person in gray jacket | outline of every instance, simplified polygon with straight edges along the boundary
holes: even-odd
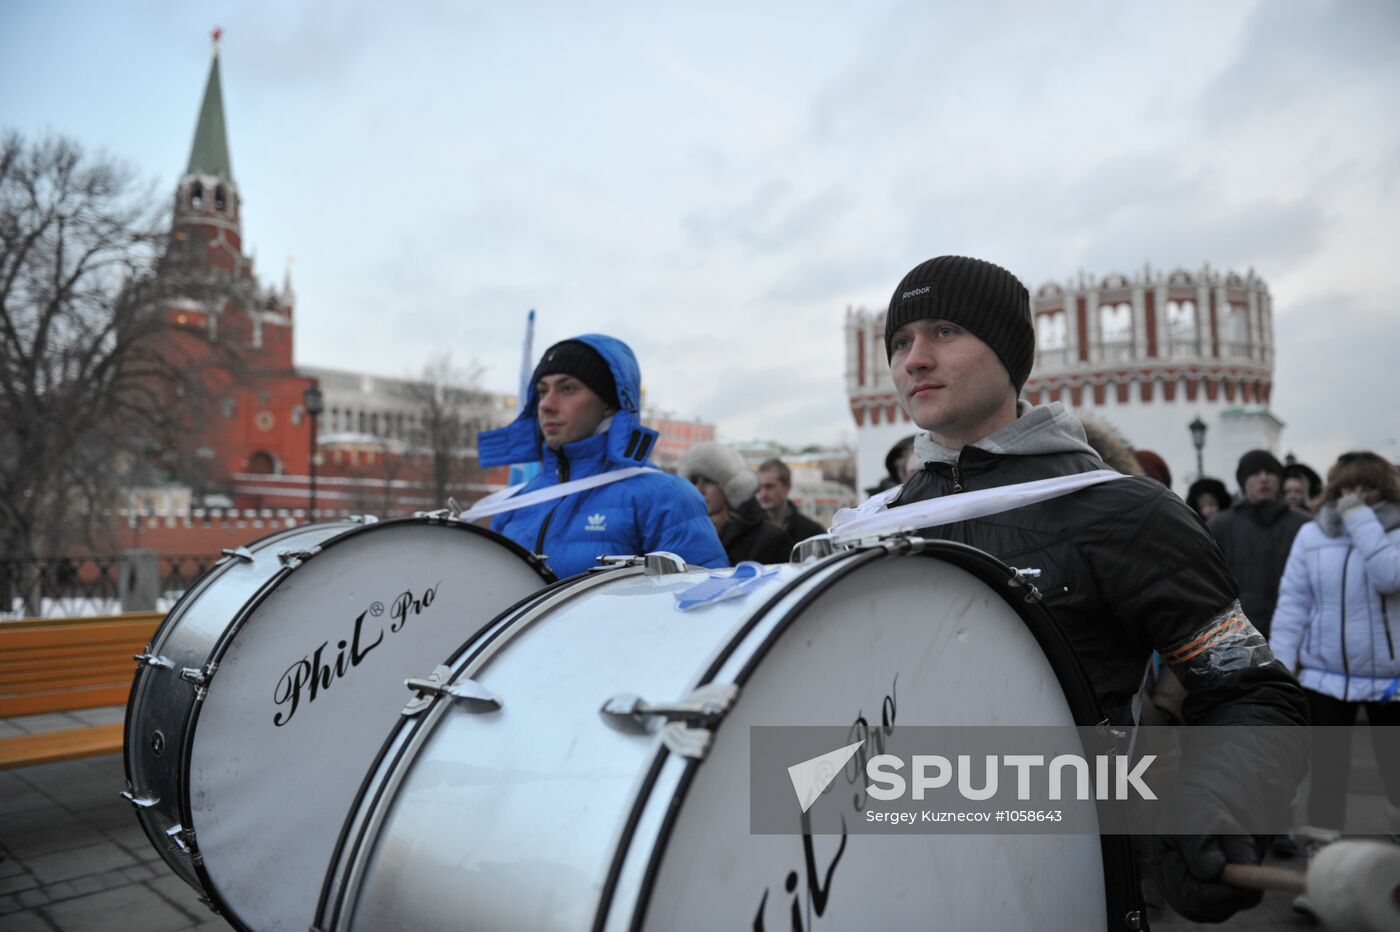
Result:
[[[1400,726],[1400,662],[1397,658],[1397,620],[1391,613],[1400,601],[1400,484],[1390,463],[1374,452],[1345,453],[1330,471],[1318,516],[1298,533],[1289,555],[1269,641],[1278,659],[1296,670],[1308,702],[1313,726],[1354,725],[1363,706],[1370,726]],[[1338,831],[1343,827],[1350,765],[1350,732],[1340,728],[1315,729],[1311,751],[1312,787],[1307,807],[1309,827]],[[1383,737],[1390,729],[1372,731],[1374,748],[1389,800],[1392,833],[1400,832],[1400,743]]]

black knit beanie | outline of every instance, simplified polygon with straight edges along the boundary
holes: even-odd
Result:
[[[1239,487],[1243,488],[1247,478],[1260,471],[1272,472],[1282,480],[1283,468],[1279,460],[1266,450],[1257,449],[1250,451],[1243,455],[1239,461],[1236,473],[1236,477]]]
[[[582,382],[598,395],[606,404],[615,409],[620,407],[614,376],[608,363],[594,348],[579,340],[566,340],[552,346],[545,351],[533,374],[531,384],[536,386],[543,377],[558,374],[570,375]]]
[[[898,328],[912,321],[923,319],[942,319],[961,326],[987,344],[1003,364],[1018,395],[1029,376],[1034,362],[1035,342],[1028,291],[1014,275],[995,264],[978,259],[956,256],[942,256],[924,262],[908,273],[894,291],[886,317],[885,334],[887,357],[892,356],[891,338]]]

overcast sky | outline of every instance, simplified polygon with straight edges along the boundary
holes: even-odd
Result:
[[[513,3],[77,2],[4,1],[0,9],[0,125],[34,136],[54,130],[128,161],[166,197],[185,166],[209,61],[209,29],[223,26],[222,74],[233,171],[244,201],[244,232],[264,280],[279,280],[293,256],[298,363],[411,375],[444,349],[484,365],[487,387],[514,392],[525,311],[539,309],[536,349],[583,331],[613,332],[637,350],[651,403],[719,423],[723,437],[806,444],[854,436],[845,398],[842,323],[847,305],[881,307],[906,269],[933,254],[968,253],[1004,264],[1034,288],[1051,279],[1154,267],[1255,269],[1269,283],[1276,310],[1275,412],[1287,422],[1283,447],[1324,468],[1343,448],[1372,447],[1400,459],[1400,254],[1400,3],[1390,0],[1169,3],[739,3],[523,2]]]

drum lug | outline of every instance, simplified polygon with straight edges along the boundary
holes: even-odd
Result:
[[[601,568],[619,566],[640,566],[644,568],[644,574],[649,576],[667,575],[686,572],[686,565],[684,559],[675,553],[664,551],[654,551],[643,556],[631,555],[600,555],[598,559]]]
[[[830,556],[836,552],[836,547],[834,539],[831,534],[823,534],[808,538],[795,544],[791,551],[790,562],[794,564],[802,564],[812,560],[819,560]]]
[[[198,668],[183,668],[179,674],[181,679],[196,686],[201,688],[205,687],[217,668],[217,662],[211,662],[202,669]]]
[[[166,830],[165,834],[170,842],[170,850],[189,858],[191,864],[198,866],[202,864],[202,856],[196,849],[193,830],[186,830],[178,823]]]
[[[882,549],[888,554],[892,556],[921,552],[928,543],[927,539],[912,535],[907,532],[895,533],[859,539],[849,544],[855,549],[863,550],[875,548]]]
[[[620,694],[609,699],[600,710],[605,722],[618,730],[638,734],[650,734],[656,721],[664,721],[663,744],[674,753],[693,759],[703,759],[711,742],[713,731],[728,713],[739,693],[738,685],[712,683],[698,689],[675,703],[667,705],[654,705],[633,694]]]
[[[279,551],[277,555],[279,561],[285,568],[296,569],[303,563],[320,552],[321,547],[314,547],[307,550],[287,550]]]
[[[159,797],[153,796],[138,796],[130,791],[123,791],[120,795],[128,801],[136,809],[140,809],[149,808],[159,803]]]
[[[148,666],[174,669],[174,662],[165,657],[153,654],[149,652],[133,655],[134,660],[143,665]]]
[[[419,694],[401,711],[403,716],[414,716],[429,706],[435,697],[446,696],[455,702],[461,703],[467,711],[481,713],[497,711],[502,707],[501,699],[474,680],[464,679],[450,684],[451,670],[445,665],[439,665],[426,679],[418,678],[404,679],[405,686]]]
[[[253,555],[244,545],[236,548],[222,548],[221,553],[223,558],[218,563],[222,563],[228,560],[235,559],[250,563],[256,562]]]
[[[1008,586],[1014,588],[1024,588],[1028,591],[1024,597],[1025,602],[1031,604],[1039,603],[1044,596],[1030,580],[1040,578],[1041,570],[1037,568],[1020,568],[1010,567],[1013,575],[1007,582]]]

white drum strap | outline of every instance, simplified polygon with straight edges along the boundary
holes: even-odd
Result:
[[[830,532],[836,541],[850,541],[928,527],[936,527],[1004,512],[1062,496],[1093,485],[1127,477],[1113,470],[1103,469],[1073,475],[1015,484],[971,492],[947,495],[890,508],[887,504],[897,497],[903,486],[898,486],[873,497],[855,508],[836,511]]]
[[[660,471],[651,467],[628,467],[542,488],[517,497],[513,497],[525,484],[519,484],[491,494],[479,501],[472,507],[458,516],[459,520],[470,521],[535,505],[630,478],[638,475]]]

